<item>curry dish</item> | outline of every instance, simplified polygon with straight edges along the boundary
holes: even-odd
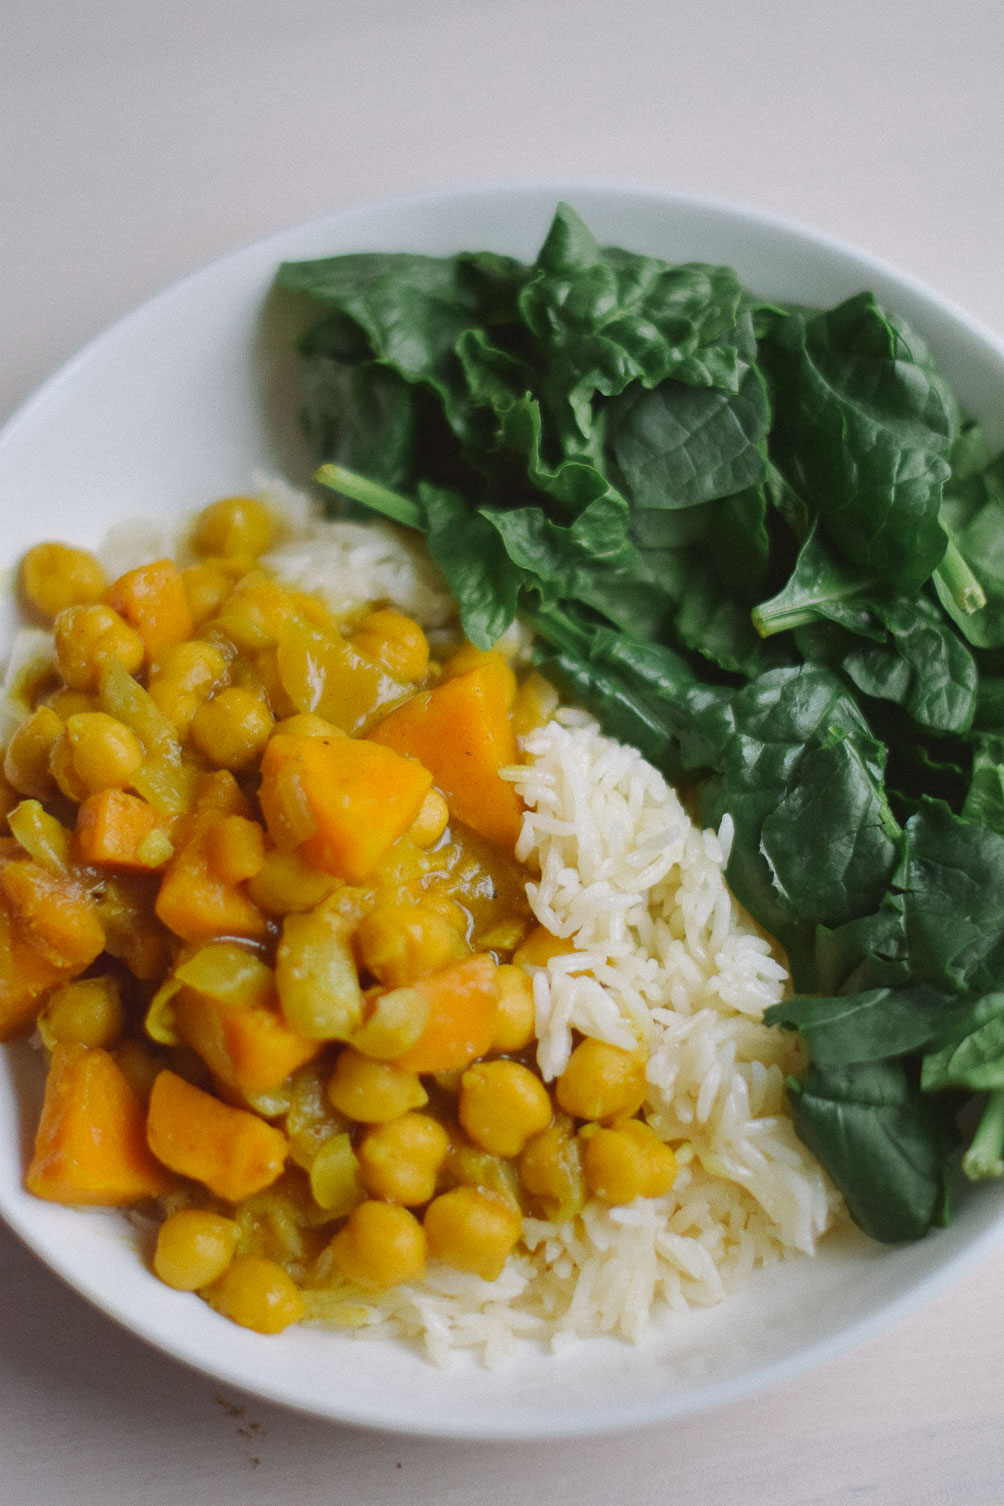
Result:
[[[677,1173],[673,1149],[638,1115],[645,1096],[645,1054],[583,1037],[557,1080],[546,1085],[537,1068],[532,972],[569,946],[534,923],[515,851],[523,806],[504,770],[519,762],[518,739],[548,720],[558,700],[550,684],[498,648],[482,653],[454,635],[430,645],[420,625],[385,601],[339,616],[313,596],[288,587],[260,563],[281,525],[257,498],[229,497],[210,505],[193,524],[186,567],[164,558],[107,581],[96,556],[58,543],[39,544],[22,561],[19,584],[27,611],[53,628],[53,657],[18,688],[26,713],[6,743],[0,792],[8,833],[0,839],[0,1038],[37,1032],[49,1056],[47,1089],[26,1184],[35,1195],[62,1203],[139,1207],[157,1218],[153,1270],[172,1287],[199,1292],[223,1314],[259,1332],[276,1332],[305,1315],[305,1293],[338,1284],[370,1293],[421,1279],[429,1256],[492,1281],[520,1242],[524,1215],[562,1222],[595,1198],[612,1206],[667,1193]]]

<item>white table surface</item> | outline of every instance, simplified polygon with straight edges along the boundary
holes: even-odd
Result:
[[[996,0],[602,0],[89,0],[0,0],[0,419],[90,335],[170,280],[265,232],[368,198],[448,183],[557,176],[632,181],[708,193],[777,211],[853,241],[914,273],[1004,336],[1001,47],[1004,22]],[[224,1391],[143,1346],[86,1305],[0,1228],[0,1506],[276,1506],[287,1503],[599,1506],[618,1501],[797,1506],[859,1502],[999,1504],[1004,1497],[1004,1250],[896,1329],[802,1379],[704,1417],[610,1439],[518,1447],[441,1444],[340,1429]]]

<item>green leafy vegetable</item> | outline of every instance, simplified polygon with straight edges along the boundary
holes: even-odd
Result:
[[[317,315],[304,337],[304,420],[335,508],[371,509],[421,533],[456,597],[467,636],[486,648],[519,616],[535,630],[538,661],[568,695],[670,776],[694,787],[702,821],[735,823],[728,877],[736,896],[788,950],[797,996],[769,1012],[770,1022],[803,1032],[811,1066],[791,1091],[795,1128],[839,1184],[860,1224],[880,1240],[913,1239],[946,1216],[955,1111],[965,1094],[987,1094],[964,1168],[972,1176],[1004,1174],[1004,505],[1004,465],[959,408],[923,342],[865,291],[826,311],[764,303],[721,266],[679,265],[598,243],[571,208],[562,204],[533,264],[482,252],[440,257],[378,253],[283,265],[278,284]]]

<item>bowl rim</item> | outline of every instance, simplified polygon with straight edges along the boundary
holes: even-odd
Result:
[[[141,1324],[125,1300],[116,1304],[98,1285],[74,1272],[72,1259],[55,1259],[45,1240],[15,1212],[0,1205],[0,1218],[61,1280],[134,1336],[199,1373],[275,1404],[337,1423],[419,1436],[474,1441],[508,1441],[598,1435],[679,1419],[722,1407],[793,1378],[844,1353],[915,1312],[986,1257],[1004,1239],[1004,1211],[954,1253],[879,1308],[793,1354],[769,1360],[731,1378],[697,1385],[685,1394],[620,1405],[614,1397],[573,1417],[524,1419],[518,1423],[490,1418],[470,1425],[428,1418],[420,1409],[412,1415],[381,1413],[340,1396],[336,1405],[307,1401],[279,1383],[253,1387],[245,1372],[204,1354],[183,1335],[171,1341]],[[1004,368],[1004,339],[930,286],[891,263],[825,231],[747,203],[647,184],[587,178],[546,177],[453,184],[354,202],[328,214],[294,223],[253,238],[180,276],[126,310],[82,345],[14,409],[0,429],[0,452],[98,353],[129,334],[130,328],[202,282],[218,278],[253,254],[281,261],[281,250],[296,233],[357,225],[390,212],[530,196],[552,205],[563,198],[581,202],[597,197],[627,197],[667,209],[699,210],[728,222],[775,235],[810,254],[821,252],[875,282],[888,282],[961,330],[987,349]]]

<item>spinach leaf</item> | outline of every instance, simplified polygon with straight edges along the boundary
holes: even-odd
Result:
[[[882,642],[886,636],[872,609],[871,602],[879,585],[877,577],[857,569],[834,553],[821,536],[817,517],[812,522],[799,552],[794,570],[783,588],[772,598],[755,607],[752,616],[757,632],[766,637],[824,619],[846,628],[851,633]]]
[[[546,388],[562,390],[583,436],[591,432],[593,394],[617,395],[633,382],[650,389],[670,378],[692,385],[737,390],[738,366],[736,348],[723,339],[735,325],[743,291],[732,269],[695,264],[677,266],[615,248],[602,249],[577,214],[565,203],[559,206],[532,273],[519,295],[520,310],[548,372]]]
[[[946,454],[960,426],[956,403],[922,342],[895,319],[882,313],[871,294],[860,294],[827,313],[795,311],[776,324],[759,353],[766,369],[774,417],[770,446],[771,458],[797,494],[811,499],[826,533],[848,561],[901,591],[914,592],[930,577],[945,552],[946,538],[939,521],[943,487],[950,470]]]
[[[458,603],[464,632],[475,646],[489,649],[514,621],[520,589],[527,578],[507,556],[493,547],[494,535],[490,522],[479,513],[470,513],[463,499],[446,490],[423,484],[418,491],[424,516],[429,552],[442,571]]]
[[[928,988],[878,989],[834,996],[795,996],[765,1011],[764,1023],[799,1030],[808,1044],[813,1062],[820,1067],[841,1067],[858,1062],[878,1061],[914,1052],[928,1045],[938,1032],[946,1012],[945,997]]]
[[[975,1091],[986,1091],[1004,1088],[1004,993],[998,992],[979,997],[953,1013],[942,1032],[946,1042],[923,1058],[921,1081],[924,1090],[934,1091],[952,1087],[966,1088]]]
[[[638,508],[671,509],[690,507],[759,486],[766,474],[766,442],[770,413],[765,382],[754,360],[755,349],[750,318],[745,314],[736,332],[739,381],[736,390],[691,387],[677,380],[667,380],[652,389],[633,386],[606,409],[606,437],[608,457],[621,488]]]
[[[882,748],[872,739],[860,711],[839,680],[824,669],[806,666],[762,673],[750,685],[695,716],[703,762],[716,771],[701,788],[701,819],[716,826],[727,811],[735,821],[735,837],[727,875],[737,897],[791,948],[805,946],[808,926],[836,923],[868,912],[880,900],[898,860],[899,833],[882,791]]]
[[[802,1083],[791,1085],[795,1131],[843,1191],[854,1220],[872,1237],[887,1244],[920,1238],[932,1224],[946,1219],[950,1151],[956,1141],[945,1109],[923,1093],[901,1061],[875,1061],[823,1068],[812,1065]]]
[[[972,655],[929,597],[923,595],[911,602],[899,597],[876,605],[876,616],[889,634],[889,643],[870,644],[852,649],[842,659],[842,667],[863,694],[901,704],[918,725],[938,734],[966,732],[972,722],[976,701],[977,669]]]
[[[905,942],[914,979],[951,992],[992,993],[1004,985],[1004,836],[959,818],[940,802],[928,800],[906,826],[907,845],[892,886],[901,893]]]
[[[393,369],[408,383],[426,383],[438,394],[447,417],[461,436],[470,431],[470,402],[455,345],[464,330],[475,324],[502,329],[515,323],[517,295],[526,278],[527,268],[515,259],[484,253],[439,257],[408,253],[366,253],[282,264],[277,283],[287,291],[306,296],[352,322],[367,340],[372,357]]]
[[[960,813],[966,820],[989,828],[1004,836],[1004,736],[997,734],[982,734],[974,738],[971,782]]]
[[[943,607],[969,642],[980,648],[1004,648],[1004,455],[1000,455],[982,471],[966,477],[954,476],[946,488],[942,519],[954,543],[969,566],[984,596],[985,604],[981,609],[967,611],[940,571],[935,577],[935,584]]]

